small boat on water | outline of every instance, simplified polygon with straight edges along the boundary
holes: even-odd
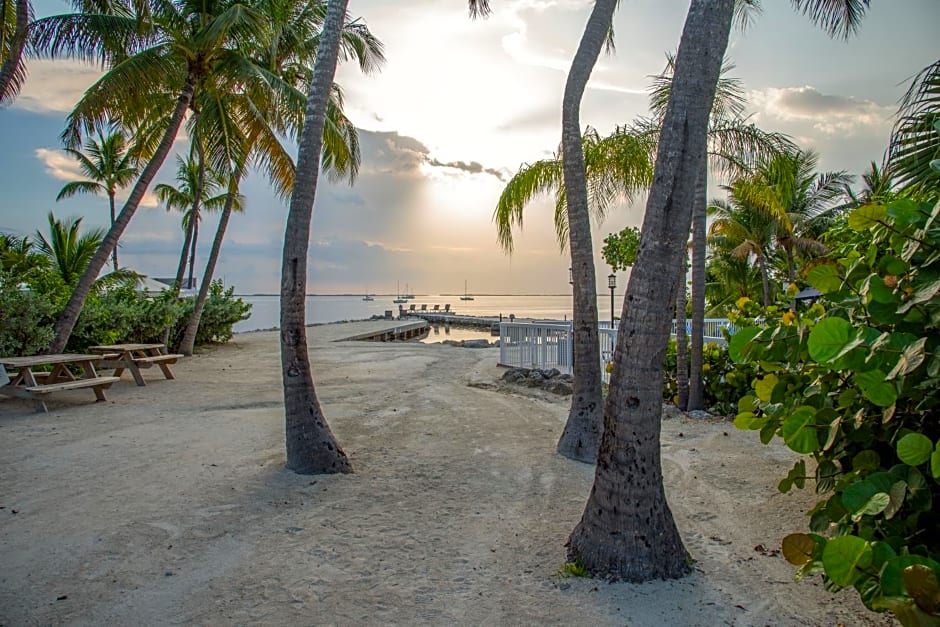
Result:
[[[460,297],[460,300],[466,301],[470,301],[475,300],[473,296],[468,294],[467,289],[467,282],[465,279],[465,293],[464,295]]]
[[[368,294],[367,294],[361,299],[364,301],[374,301],[374,297],[372,295]]]
[[[415,299],[415,295],[410,293],[409,292],[409,287],[407,283],[406,284],[406,288],[405,293],[400,295],[400,298],[402,298],[406,300],[411,300]]]
[[[393,303],[398,304],[406,303],[407,299],[401,294],[400,289],[400,283],[397,283],[396,292],[397,297],[393,299]]]

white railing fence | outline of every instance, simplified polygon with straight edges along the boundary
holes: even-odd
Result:
[[[549,369],[556,368],[561,372],[571,374],[573,369],[573,335],[570,321],[529,321],[525,322],[500,322],[500,350],[499,365],[513,367]],[[608,381],[609,375],[606,371],[606,366],[612,359],[616,342],[617,326],[611,327],[610,322],[599,322],[600,363],[603,380]],[[703,336],[705,341],[722,344],[726,341],[721,329],[727,329],[732,334],[737,328],[727,319],[705,319]],[[671,334],[675,335],[676,325],[673,319]],[[686,326],[690,333],[691,323]]]

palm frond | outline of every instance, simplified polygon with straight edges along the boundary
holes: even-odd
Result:
[[[858,30],[861,21],[870,6],[870,0],[790,0],[795,8],[811,19],[813,23],[821,27],[832,37],[838,36],[846,39]]]
[[[514,248],[513,228],[523,229],[523,208],[537,196],[556,192],[563,184],[563,171],[560,157],[538,161],[532,164],[523,164],[506,185],[498,201],[493,217],[497,227],[497,240],[504,251],[511,254]]]

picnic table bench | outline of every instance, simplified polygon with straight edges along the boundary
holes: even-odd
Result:
[[[141,369],[149,368],[155,365],[159,366],[166,379],[175,379],[169,365],[175,363],[184,355],[165,353],[167,347],[163,344],[130,343],[89,347],[89,350],[101,356],[100,368],[114,368],[114,376],[120,377],[125,369],[130,371],[138,386],[145,386],[146,382],[142,376]]]
[[[0,367],[3,371],[0,375],[0,394],[34,400],[37,411],[48,412],[43,396],[53,392],[89,388],[94,391],[97,401],[107,400],[103,391],[119,380],[117,376],[99,376],[93,364],[102,360],[101,356],[92,354],[50,354],[25,357],[0,358]],[[69,370],[69,365],[80,366],[83,371],[82,377],[77,377]],[[34,372],[34,367],[53,366],[49,372]],[[7,367],[16,371],[12,373],[6,373]]]

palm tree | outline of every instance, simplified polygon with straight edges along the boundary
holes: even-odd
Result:
[[[768,306],[772,303],[768,262],[771,256],[778,225],[777,221],[768,213],[748,204],[738,193],[740,181],[729,187],[730,195],[729,201],[715,200],[709,208],[709,213],[714,217],[709,230],[709,237],[713,246],[727,250],[730,256],[742,260],[754,259],[759,270],[761,279],[764,306]]]
[[[703,410],[704,396],[702,371],[704,340],[706,239],[706,184],[709,166],[726,176],[740,176],[751,172],[757,164],[796,148],[786,135],[778,133],[769,133],[748,122],[744,116],[745,104],[744,92],[740,80],[727,76],[735,67],[727,61],[722,67],[709,120],[708,143],[708,158],[697,182],[696,197],[692,217],[692,316],[688,383],[686,391],[679,376],[679,399],[688,398],[688,410]],[[668,102],[674,69],[674,57],[667,54],[667,65],[664,72],[654,77],[650,98],[650,106],[655,118],[645,131],[655,138]],[[741,23],[746,21],[747,13],[739,16]],[[739,9],[747,3],[739,3]]]
[[[899,190],[927,199],[936,200],[940,195],[940,59],[920,72],[913,80],[901,103],[889,150],[889,175],[896,179]]]
[[[32,8],[28,0],[0,0],[0,107],[12,101],[19,92],[26,78],[26,67],[22,57],[28,37],[28,26],[32,18]]]
[[[776,224],[776,242],[783,251],[786,261],[788,282],[793,283],[796,278],[795,254],[801,253],[817,256],[825,253],[827,249],[814,237],[822,231],[815,226],[826,220],[828,215],[844,206],[847,198],[846,190],[853,178],[844,171],[817,173],[818,155],[812,151],[797,150],[793,152],[779,154],[758,168],[753,175],[734,182],[733,193],[741,203],[770,216]]]
[[[708,306],[706,313],[711,317],[725,317],[735,303],[743,296],[755,301],[760,300],[762,292],[762,283],[759,269],[750,263],[748,259],[742,259],[732,256],[729,250],[722,247],[718,241],[713,239],[709,243],[712,253],[709,258],[706,270],[706,282],[705,287]]]
[[[95,279],[135,213],[144,194],[169,152],[195,93],[208,82],[227,76],[226,85],[251,84],[260,90],[264,84],[262,72],[239,51],[238,42],[266,29],[266,24],[247,6],[234,0],[151,2],[118,0],[106,6],[95,5],[96,12],[86,12],[43,18],[31,27],[32,45],[39,54],[55,57],[73,57],[100,63],[108,70],[84,95],[69,117],[65,137],[71,143],[77,142],[83,130],[99,127],[105,118],[128,118],[144,129],[156,148],[133,188],[128,199],[79,282],[55,327],[55,337],[48,350],[58,353],[64,348]]]
[[[280,324],[281,330],[281,360],[285,404],[287,467],[300,474],[350,472],[349,460],[330,430],[317,397],[312,377],[306,340],[305,309],[308,246],[312,211],[316,193],[324,130],[331,89],[338,61],[347,0],[329,0],[317,51],[297,160],[297,172],[287,220],[282,263]]]
[[[271,80],[285,82],[278,92],[284,95],[285,106],[279,109],[259,106],[252,101],[252,93],[222,90],[219,97],[209,98],[200,108],[199,119],[206,128],[200,135],[212,139],[229,138],[225,141],[210,142],[209,152],[219,168],[231,169],[227,196],[199,291],[178,350],[186,355],[191,355],[202,314],[231,214],[242,209],[244,202],[238,191],[238,186],[247,169],[250,158],[265,171],[280,196],[288,197],[294,184],[295,166],[279,140],[283,135],[298,137],[303,120],[307,97],[298,89],[311,81],[307,65],[314,61],[325,11],[323,3],[292,0],[268,0],[257,7],[277,28],[271,29],[251,53],[255,63],[270,72]],[[358,171],[360,159],[356,129],[342,112],[342,93],[334,83],[328,106],[324,131],[321,165],[331,180],[347,179],[352,184]],[[359,20],[345,20],[339,56],[344,59],[355,58],[364,72],[369,73],[377,69],[384,60],[382,45]]]
[[[605,428],[598,455],[594,484],[582,517],[568,539],[568,560],[581,562],[593,575],[636,581],[683,576],[689,571],[688,557],[665,498],[660,459],[662,364],[670,329],[669,316],[660,315],[674,302],[679,267],[689,232],[696,180],[705,159],[708,120],[734,13],[734,0],[692,0],[679,48],[670,102],[663,120],[656,162],[656,174],[650,190],[637,259],[630,277],[618,334],[609,394],[605,406]]]
[[[198,236],[198,226],[202,216],[202,210],[214,211],[222,209],[226,202],[226,193],[216,194],[223,182],[214,171],[206,171],[204,164],[191,156],[187,160],[177,156],[177,187],[167,184],[159,184],[154,187],[154,193],[165,206],[167,211],[176,210],[182,212],[182,224],[184,235],[184,243],[182,248],[175,281],[175,290],[180,288],[188,263],[190,279],[188,286],[192,288],[193,267]]]
[[[38,230],[34,236],[34,245],[38,253],[46,258],[50,266],[67,286],[74,286],[80,279],[101,243],[105,233],[104,229],[93,229],[81,234],[80,227],[83,218],[74,217],[63,220],[56,219],[50,211],[47,217],[49,225],[49,239]],[[95,290],[120,283],[130,282],[135,283],[139,276],[134,271],[119,269],[97,279],[94,285]]]
[[[84,145],[85,153],[70,147],[64,148],[65,152],[78,160],[82,173],[89,179],[67,183],[58,194],[57,201],[82,193],[102,193],[108,196],[111,226],[115,221],[115,198],[117,190],[130,184],[136,177],[139,171],[139,163],[136,155],[127,144],[127,137],[123,131],[111,126],[111,131],[107,136],[98,130],[98,141],[89,138]],[[117,247],[111,252],[114,271],[119,269]]]

